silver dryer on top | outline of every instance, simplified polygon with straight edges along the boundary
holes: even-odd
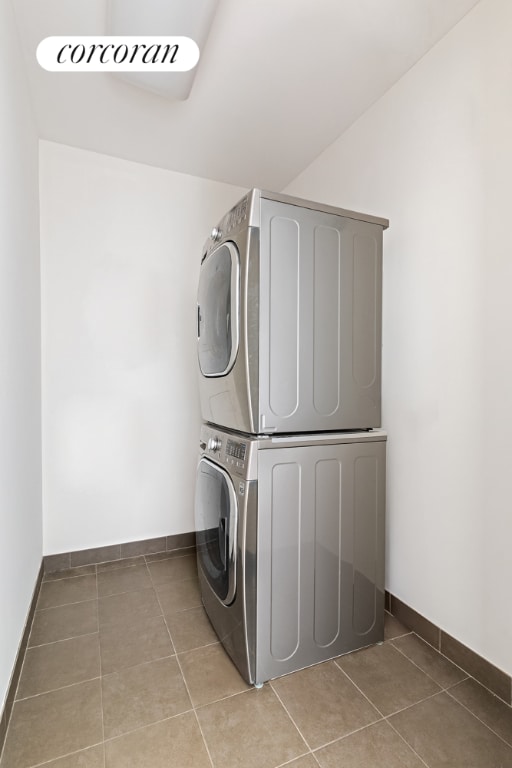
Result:
[[[381,422],[381,346],[382,234],[388,224],[387,220],[253,189],[215,227],[205,246],[201,263],[197,310],[201,408],[204,421],[252,434],[327,431],[379,427]]]

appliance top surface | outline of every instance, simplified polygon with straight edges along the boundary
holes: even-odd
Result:
[[[258,466],[257,454],[259,450],[271,449],[307,447],[348,444],[358,444],[372,442],[384,442],[388,439],[386,432],[380,429],[359,431],[310,433],[306,434],[293,434],[275,436],[267,435],[250,435],[231,430],[224,429],[213,424],[202,424],[200,438],[200,456],[209,459],[225,470],[233,477],[237,477],[242,480],[257,480]]]
[[[265,190],[253,189],[251,193],[262,198],[280,202],[290,205],[294,205],[309,209],[332,214],[376,224],[383,227],[385,229],[389,227],[389,220],[387,219],[363,213],[341,208],[280,193],[276,193]]]
[[[368,442],[381,442],[387,440],[387,433],[379,429],[372,429],[370,430],[354,430],[339,432],[323,432],[304,434],[303,433],[271,435],[260,438],[258,448],[261,449],[281,447],[292,447],[337,444],[357,443]]]
[[[214,424],[208,423],[201,426],[201,442],[207,442],[212,437],[218,437],[225,440],[229,439],[250,444],[256,444],[257,450],[279,447],[287,447],[323,444],[387,441],[387,434],[383,429],[352,430],[333,432],[296,433],[272,435],[268,434],[255,435],[224,428]]]
[[[229,210],[213,229],[210,237],[206,240],[203,251],[203,259],[212,250],[226,240],[233,238],[237,233],[250,227],[260,227],[260,199],[266,199],[321,212],[366,222],[380,226],[384,229],[388,228],[390,222],[386,219],[363,213],[340,208],[317,202],[255,188],[251,190]]]

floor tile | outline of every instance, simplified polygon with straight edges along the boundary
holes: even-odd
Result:
[[[87,575],[82,576],[62,579],[53,581],[47,581],[42,583],[37,605],[38,609],[48,608],[97,598],[96,575]]]
[[[440,690],[438,685],[390,644],[383,644],[341,657],[335,661],[341,667],[381,713],[386,716],[436,693]]]
[[[266,685],[260,690],[252,689],[241,694],[208,705],[197,710],[197,715],[214,764],[215,768],[272,768],[301,755],[308,751],[306,745],[270,687]]]
[[[146,554],[145,559],[148,564],[150,563],[177,557],[183,557],[187,555],[192,555],[196,558],[196,551],[195,546],[187,546],[164,551],[156,553]]]
[[[128,667],[170,656],[174,654],[174,649],[163,617],[157,616],[142,620],[135,620],[129,623],[111,625],[101,628],[99,633],[100,641],[101,667],[103,675],[118,671]]]
[[[94,680],[15,702],[12,714],[1,764],[1,768],[24,768],[65,755],[102,742],[102,724],[100,680]]]
[[[121,544],[121,555],[123,558],[156,553],[161,552],[166,550],[166,536],[155,538],[138,541],[134,541]]]
[[[191,609],[170,615],[166,620],[171,633],[172,640],[177,653],[201,647],[213,643],[218,642],[218,638],[203,608],[201,607]]]
[[[103,743],[72,754],[44,764],[44,768],[104,768],[104,750]]]
[[[196,536],[195,531],[178,534],[168,535],[166,538],[166,549],[170,552],[174,552],[181,551],[185,549],[195,548]]]
[[[314,757],[310,753],[304,756],[296,759],[283,765],[283,768],[318,768],[318,764]]]
[[[192,651],[180,654],[179,660],[192,701],[195,706],[200,706],[248,689],[249,687],[242,678],[233,663],[219,643]]]
[[[95,678],[100,676],[100,659],[98,634],[96,633],[36,647],[27,650],[17,693],[17,699],[24,698]]]
[[[431,768],[499,768],[512,768],[512,748],[506,744],[475,717],[446,693],[442,692],[399,713],[390,718],[391,723],[426,763]]]
[[[124,733],[171,717],[191,709],[192,707],[176,657],[162,659],[134,667],[103,677],[102,683],[105,738],[110,738]]]
[[[178,768],[212,768],[194,713],[186,713],[173,718],[129,733],[105,743],[106,768],[169,768],[174,765]]]
[[[53,642],[91,633],[98,631],[98,604],[97,599],[36,611],[29,640],[29,647]]]
[[[71,564],[70,553],[60,553],[62,554],[47,555],[43,557],[44,571],[53,572],[61,570],[69,569]]]
[[[138,591],[152,586],[147,567],[143,564],[100,572],[97,577],[98,583],[98,597],[103,597],[133,591]]]
[[[465,679],[467,675],[455,665],[414,634],[392,640],[392,644],[433,679],[443,688],[449,687]]]
[[[409,634],[410,630],[393,616],[389,613],[385,611],[384,632],[384,639],[387,640],[397,637]]]
[[[145,559],[143,555],[136,556],[102,563],[100,563],[96,566],[97,574],[101,573],[133,566],[136,565],[145,565]]]
[[[382,721],[365,728],[315,752],[316,759],[322,768],[376,768],[425,768],[424,764],[388,723]]]
[[[314,749],[380,719],[380,715],[348,679],[335,663],[331,661],[308,668],[296,673],[274,680],[271,684],[310,747]]]
[[[385,617],[385,643],[277,679],[256,690],[244,682],[214,633],[202,606],[194,551],[185,550],[144,555],[134,550],[126,558],[71,568],[61,572],[45,576],[29,640],[14,707],[0,768],[247,768],[462,768],[512,768],[512,709],[463,672],[389,613]]]
[[[98,612],[100,629],[117,624],[131,623],[135,620],[142,620],[163,614],[161,608],[156,596],[155,590],[151,587],[150,588],[132,592],[126,592],[122,594],[99,598],[98,603]]]
[[[70,558],[71,566],[78,566],[95,563],[100,563],[120,559],[120,545],[109,545],[101,547],[97,547],[85,550],[75,551],[70,553]]]
[[[441,630],[441,652],[483,685],[509,704],[511,701],[511,679],[509,675],[445,632]]]
[[[440,632],[439,628],[409,606],[394,596],[391,596],[391,611],[395,618],[403,623],[433,647],[439,649],[440,647]]]
[[[450,694],[458,701],[469,709],[475,715],[512,746],[512,708],[507,705],[494,695],[474,680],[470,678],[450,689]]]
[[[199,582],[196,578],[187,580],[179,581],[173,584],[158,585],[155,587],[157,596],[164,614],[168,615],[173,613],[202,605]]]
[[[96,565],[92,564],[73,568],[68,568],[64,570],[46,573],[46,571],[43,576],[43,581],[47,581],[60,580],[60,579],[87,575],[96,575]]]
[[[154,584],[163,584],[180,580],[191,579],[197,577],[196,555],[188,555],[181,557],[175,557],[148,563],[148,567]]]

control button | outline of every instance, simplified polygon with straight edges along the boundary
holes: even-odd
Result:
[[[220,450],[222,444],[220,439],[216,436],[213,437],[209,438],[207,446],[209,451],[210,450],[216,452]]]
[[[216,227],[215,226],[212,230],[211,234],[211,238],[214,242],[218,242],[221,238],[222,234],[221,230]]]

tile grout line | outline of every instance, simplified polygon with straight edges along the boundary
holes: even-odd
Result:
[[[357,689],[367,700],[376,711],[380,714],[382,719],[363,727],[369,727],[379,722],[384,722],[388,723],[410,749],[416,754],[416,751],[394,727],[389,721],[389,718],[418,704],[443,692],[441,689],[433,694],[415,703],[394,712],[389,715],[385,716],[381,711],[359,687],[352,679],[345,670],[344,670],[337,664],[338,667],[346,676]],[[418,757],[425,766],[429,767],[421,757],[417,755]],[[347,737],[342,737],[340,740]]]
[[[96,592],[98,623],[98,649],[99,657],[100,679],[99,685],[100,693],[100,706],[101,724],[102,734],[103,768],[105,768],[106,764],[105,735],[104,710],[103,701],[103,674],[101,652],[101,647],[99,627],[99,591],[98,578],[97,565],[95,566],[96,576]]]
[[[335,664],[350,682],[368,702],[378,713],[382,719],[386,719],[384,715],[381,711],[370,699],[358,685],[354,682],[350,676],[338,663],[338,659],[343,657],[343,656],[332,659]]]
[[[131,664],[101,675],[101,677],[109,677],[113,675],[118,675],[128,670],[132,670],[136,668],[141,667],[152,664],[156,662],[174,658],[176,657],[176,654],[170,654],[170,655],[158,657],[158,658],[136,663],[137,664]]]
[[[505,740],[500,734],[495,731],[477,715],[470,708],[460,701],[447,689],[446,692],[452,700],[461,706],[474,717],[483,725],[496,736],[506,745],[512,750],[512,743]],[[499,697],[493,694],[496,699],[501,703],[504,703]],[[466,678],[469,679],[475,679],[473,678]]]
[[[101,652],[99,660],[100,666],[99,675],[82,680],[78,680],[68,684],[47,690],[39,692],[30,696],[26,696],[20,699],[14,698],[12,704],[13,708],[15,703],[37,698],[46,694],[51,693],[98,680],[100,681],[100,700],[102,727],[102,734],[103,738],[101,744],[105,745],[104,713],[103,706],[101,678],[102,680],[101,663]],[[94,573],[80,574],[82,578],[94,575],[95,579],[95,597],[90,597],[85,600],[79,600],[72,602],[55,605],[51,605],[44,608],[37,608],[43,583],[51,583],[51,581],[62,581],[65,579],[76,578],[67,576],[61,579],[53,580],[46,582],[41,581],[37,599],[34,609],[34,618],[37,613],[45,612],[73,605],[79,605],[88,602],[94,601],[99,606],[99,588],[97,572],[97,565],[94,563]],[[29,646],[30,636],[32,629],[33,622],[32,622],[27,644],[26,651],[32,648],[34,649],[75,639],[97,635],[99,640],[99,621],[98,628],[95,632],[88,632],[76,635],[66,638],[59,638],[48,643],[41,643],[35,646]],[[23,672],[25,668],[26,658],[26,652],[23,658],[18,681],[16,688],[16,692],[18,691]],[[69,754],[79,754],[84,751],[93,747],[100,746],[100,742],[86,746]],[[60,755],[33,765],[45,765],[67,755]],[[12,724],[12,719],[10,718],[4,737],[3,747],[7,742],[8,733]],[[105,750],[103,746],[103,768],[105,768]],[[171,640],[171,648],[175,657],[176,655],[175,650]],[[156,599],[161,610],[160,600]],[[100,645],[98,641],[98,649],[100,652]],[[160,615],[165,619],[162,612]],[[149,577],[151,576],[148,568]],[[169,631],[166,625],[167,633]]]
[[[336,659],[334,659],[337,667],[345,674],[348,679],[364,697],[377,712],[381,715],[381,719],[368,724],[328,744],[324,745],[325,746],[341,741],[349,736],[379,723],[382,722],[388,723],[391,727],[427,768],[430,768],[416,751],[394,727],[389,721],[390,717],[419,703],[417,702],[387,716],[383,715],[381,711],[358,686],[347,673],[336,663]],[[437,695],[443,691],[437,691],[436,693],[426,698],[431,698]],[[422,699],[421,702],[427,699]]]
[[[74,601],[67,603],[49,606],[44,608],[36,608],[34,615],[34,619],[36,614],[42,613],[46,611],[54,610],[58,608],[66,607],[70,605],[78,605],[82,603],[91,602],[98,598],[91,597],[84,600]]]
[[[292,716],[276,690],[275,689],[272,683],[274,681],[270,680],[268,682],[270,689],[271,689],[296,729],[300,736],[303,740],[308,750],[307,754],[312,754],[313,752],[312,748]]]
[[[175,657],[186,690],[188,695],[194,716],[196,722],[209,760],[212,768],[214,768],[214,763],[200,723],[192,697],[177,653],[174,644],[168,623],[157,591],[156,591],[150,569],[148,568],[150,577],[162,614],[166,628],[172,647],[175,652]]]
[[[59,691],[68,689],[75,686],[80,685],[98,680],[101,680],[101,673],[93,677],[88,678],[54,688],[43,691],[21,698],[15,700],[15,702],[22,702],[40,697],[46,695],[50,693],[54,693]]]
[[[5,749],[13,721],[14,708],[18,700],[17,695],[24,670],[26,661],[27,653],[29,647],[30,637],[32,633],[33,626],[38,604],[40,597],[43,584],[44,570],[43,571],[43,577],[40,582],[36,600],[31,621],[30,631],[27,638],[27,644],[23,652],[23,659],[21,665],[17,682],[15,688],[12,701],[10,714],[8,720],[4,736],[3,743],[0,749],[0,762],[3,762],[3,758],[5,753]],[[7,701],[3,703],[7,707]]]
[[[451,688],[469,679],[473,680],[473,681],[501,703],[512,710],[512,704],[509,704],[492,690],[462,667],[447,656],[439,649],[434,646],[416,632],[412,630],[409,634],[412,634],[442,657],[442,659],[446,661],[455,667],[463,673],[465,677],[456,683],[442,688],[447,691]],[[399,637],[395,637],[386,642],[392,642],[393,639],[399,639]],[[404,652],[395,646],[394,647],[402,653]],[[408,656],[405,657],[412,661]]]
[[[323,748],[329,747],[342,741],[352,736],[376,725],[385,722],[385,718],[382,717],[374,721],[366,724],[346,733],[345,734],[323,744],[313,750],[313,754],[320,752]]]
[[[465,671],[455,665],[466,677],[456,683],[446,686],[441,685],[432,675],[427,672],[421,667],[411,658],[403,651],[392,643],[394,642],[390,640],[390,643],[393,647],[398,652],[431,680],[443,691],[447,690],[451,685],[455,685],[461,682],[469,677]],[[417,637],[421,640],[416,633],[411,633]],[[434,650],[433,646],[428,646]],[[442,657],[448,661],[446,657]],[[439,650],[435,652],[440,653]]]
[[[246,684],[250,686],[243,690],[228,694],[212,701],[209,701],[198,705],[194,705],[195,709],[200,710],[204,708],[218,703],[227,701],[232,698],[238,697],[251,692],[256,688],[252,685]],[[219,640],[218,646],[222,647]],[[202,649],[198,648],[197,651]],[[230,660],[231,664],[233,662]]]
[[[496,697],[501,702],[512,708],[512,676],[508,675],[500,669],[496,667],[490,662],[476,654],[478,658],[496,669],[507,677],[510,684],[510,702],[504,699],[487,685],[483,682],[474,676],[452,659],[445,654],[442,649],[442,637],[443,633],[449,636],[446,632],[436,625],[432,625],[438,634],[438,647],[437,647],[415,630],[409,630],[444,658],[463,672],[468,677],[476,681],[481,686],[488,691],[491,695]],[[401,623],[403,623],[393,612],[387,611],[394,618]],[[462,647],[474,653],[471,648],[465,646],[461,643]],[[425,618],[419,614],[420,618]],[[394,597],[401,602],[399,598]]]
[[[448,657],[438,648],[433,645],[427,640],[413,630],[409,633],[412,634],[427,645],[431,649],[435,651],[439,655],[466,675],[466,678],[471,677],[469,673],[459,665]],[[399,639],[398,637],[393,639]],[[490,690],[489,688],[485,690]]]
[[[86,632],[68,637],[63,638],[59,638],[55,640],[49,641],[45,643],[40,643],[36,645],[27,646],[27,651],[61,643],[64,643],[68,641],[77,639],[79,638],[91,636],[95,634],[99,634],[99,630],[96,630],[92,632]]]
[[[292,758],[284,763],[281,763],[272,768],[286,768],[294,763],[295,761],[302,760],[303,757],[311,756],[316,764],[316,765],[320,766],[313,752],[310,751],[296,757]]]
[[[426,768],[432,768],[419,754],[414,748],[396,728],[389,720],[390,719],[386,718],[387,723],[403,742],[417,757]]]
[[[42,696],[46,693],[50,693],[58,690],[62,690],[81,683],[89,682],[93,680],[99,678],[92,678],[65,686],[62,686],[59,688],[48,691],[41,692],[32,696],[17,699],[17,695],[24,670],[27,656],[27,652],[31,646],[28,645],[30,641],[30,637],[32,632],[35,616],[37,612],[37,604],[39,600],[42,587],[44,582],[42,579],[40,586],[33,617],[30,632],[27,641],[27,647],[25,651],[18,681],[12,705],[13,710],[16,703],[24,701]],[[6,730],[4,744],[4,748],[8,737],[12,720],[12,711],[11,713],[11,717],[9,720],[8,726]],[[35,765],[28,768],[35,768],[35,766],[48,764],[54,760],[58,759],[62,756],[58,756],[52,758],[49,760],[42,763],[34,764]],[[2,759],[4,750],[2,749],[0,756],[0,760]],[[101,658],[100,660],[100,674],[101,672]],[[97,746],[99,744],[89,746]],[[39,646],[32,646],[35,647],[41,647]],[[87,602],[85,601],[79,601],[82,602]],[[93,633],[87,633],[90,634],[95,634]],[[86,747],[87,749],[90,747]]]
[[[106,745],[117,740],[124,738],[125,736],[133,734],[163,723],[176,719],[184,715],[193,713],[193,707],[182,712],[148,723],[136,727],[118,734],[106,738],[103,743]],[[83,749],[87,749],[90,747],[86,747]]]
[[[80,755],[80,753],[93,748],[102,746],[102,742],[98,742],[88,746],[75,751],[63,754],[38,763],[32,764],[28,766],[23,766],[23,768],[41,768],[52,763],[52,762],[66,758],[75,755]]]
[[[441,689],[433,694],[415,703],[396,711],[385,717],[386,721],[397,734],[428,768],[431,768],[416,751],[414,748],[396,728],[390,720],[394,716],[413,708],[418,705],[443,694],[448,694],[455,702],[461,704],[449,693],[449,689]],[[480,720],[472,711],[462,705],[465,709],[477,719]],[[508,746],[512,746],[505,742],[503,742]],[[487,726],[489,730],[493,731]],[[499,738],[504,741],[500,736]],[[494,734],[498,736],[500,734]],[[484,725],[483,721],[481,721]]]

